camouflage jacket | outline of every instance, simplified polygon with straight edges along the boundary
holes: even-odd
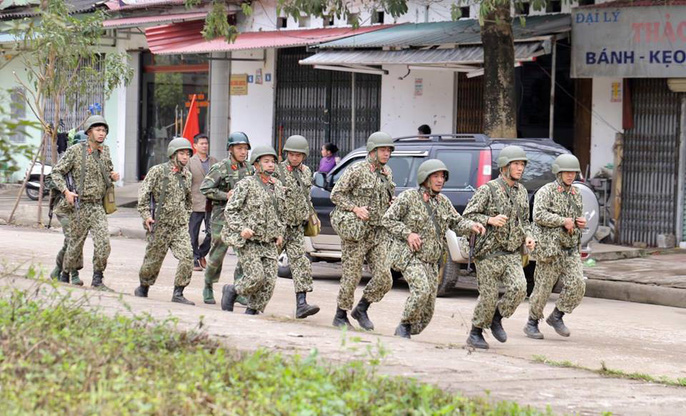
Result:
[[[152,167],[147,174],[139,189],[137,209],[144,221],[151,217],[151,193],[155,203],[155,216],[156,226],[161,224],[176,225],[188,225],[192,204],[191,188],[192,178],[190,171],[186,168],[178,172],[175,165],[170,162],[166,162]],[[161,200],[164,192],[164,201]],[[165,178],[167,183],[165,188]]]
[[[282,218],[285,224],[291,226],[301,225],[308,219],[309,215],[313,210],[310,193],[312,185],[312,179],[313,175],[311,169],[303,164],[296,168],[291,168],[287,159],[277,166],[275,173],[285,188],[285,209],[282,213]]]
[[[66,176],[71,173],[79,198],[80,202],[100,202],[104,198],[107,187],[111,186],[112,182],[109,176],[114,169],[108,146],[103,145],[99,150],[93,151],[87,142],[70,146],[53,169],[51,174],[56,188],[62,194],[67,187],[66,182]],[[83,152],[84,146],[86,146],[85,169],[85,176],[82,180],[83,162]],[[82,181],[84,189],[80,189]]]
[[[223,207],[226,203],[228,199],[228,192],[236,187],[236,185],[239,181],[247,176],[252,175],[254,171],[253,167],[244,162],[240,163],[233,163],[231,158],[229,157],[213,165],[210,169],[200,185],[200,192],[212,201],[213,205],[219,205]]]
[[[568,189],[561,181],[557,180],[544,186],[535,194],[533,217],[534,224],[533,229],[534,235],[538,243],[534,253],[537,259],[558,256],[562,254],[563,250],[578,249],[582,231],[576,227],[572,235],[568,234],[564,226],[565,218],[576,218],[583,215],[583,206],[581,193],[576,187],[572,186]]]
[[[468,234],[474,223],[463,218],[456,210],[448,198],[440,194],[424,202],[423,191],[416,189],[410,189],[402,192],[383,216],[382,224],[394,238],[389,255],[393,264],[396,265],[403,261],[407,262],[415,254],[422,262],[434,264],[438,262],[446,247],[446,233],[449,228],[459,235]],[[411,252],[407,239],[411,232],[421,235],[422,245],[419,251],[415,253]],[[433,220],[426,205],[431,207],[433,214]]]
[[[525,242],[526,237],[533,237],[529,217],[528,193],[524,186],[516,182],[512,187],[508,186],[505,180],[502,176],[479,187],[470,200],[463,214],[464,218],[481,223],[486,229],[486,234],[477,238],[474,250],[474,257],[479,258],[502,251],[507,252],[514,252],[520,249]],[[503,214],[509,218],[503,227],[492,226],[487,224],[488,218]]]
[[[284,211],[285,203],[285,196],[283,186],[277,179],[272,178],[270,183],[264,185],[259,174],[239,181],[225,208],[225,225],[222,230],[222,239],[229,245],[236,247],[242,247],[246,242],[240,235],[242,229],[249,228],[254,232],[254,236],[249,240],[258,242],[273,243],[279,236],[283,237],[285,230],[285,226],[279,214]]]
[[[395,185],[393,181],[391,168],[387,166],[383,167],[382,171],[375,170],[369,160],[364,160],[356,163],[347,169],[335,185],[330,196],[331,200],[336,206],[336,210],[352,211],[356,207],[368,207],[369,217],[367,224],[373,226],[380,226],[382,218],[388,208],[395,191]]]

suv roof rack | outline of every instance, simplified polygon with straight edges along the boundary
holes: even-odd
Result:
[[[416,135],[400,137],[394,139],[394,142],[450,142],[460,141],[463,142],[475,142],[486,143],[490,140],[489,137],[484,134],[455,134],[451,133],[445,134],[437,134],[433,133],[426,135]]]

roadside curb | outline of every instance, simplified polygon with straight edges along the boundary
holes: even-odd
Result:
[[[665,287],[653,285],[649,285],[633,282],[632,283],[594,279],[590,276],[586,282],[586,291],[585,296],[631,302],[652,304],[673,307],[686,308],[686,290],[675,288]]]

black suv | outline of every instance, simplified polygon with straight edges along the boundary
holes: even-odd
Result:
[[[539,188],[555,179],[551,169],[552,162],[558,155],[570,152],[550,139],[493,139],[481,134],[434,134],[425,136],[410,136],[395,139],[395,149],[388,164],[392,170],[397,193],[416,186],[416,170],[425,159],[435,158],[444,162],[451,172],[442,192],[449,199],[461,214],[476,189],[498,175],[496,160],[501,150],[507,145],[515,144],[525,149],[529,160],[522,179],[530,195],[530,200],[533,204],[533,195]],[[316,172],[311,196],[314,206],[322,223],[322,230],[318,237],[306,238],[306,252],[313,261],[341,261],[340,240],[331,226],[329,215],[334,206],[330,199],[330,191],[348,166],[365,159],[367,153],[365,148],[359,148],[349,153],[327,176]],[[464,272],[467,265],[465,247],[450,230],[447,235],[449,249],[440,271],[439,295],[443,295],[460,283],[473,287],[475,283],[474,276]],[[592,190],[582,183],[576,183],[583,195],[585,215],[590,221],[582,239],[582,245],[586,248],[597,228],[598,201]],[[280,259],[279,276],[291,275],[284,255]],[[525,269],[530,287],[533,287],[533,265]],[[394,277],[400,276],[394,272]]]

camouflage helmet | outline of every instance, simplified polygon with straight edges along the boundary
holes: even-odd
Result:
[[[270,155],[277,159],[278,157],[276,152],[272,146],[257,146],[251,153],[249,161],[250,164],[253,164],[258,161],[259,158],[263,156]]]
[[[571,154],[560,154],[554,161],[552,165],[552,173],[557,174],[563,172],[581,172],[579,160],[575,156]]]
[[[176,152],[180,150],[189,150],[192,154],[192,147],[190,142],[188,139],[181,137],[176,137],[169,142],[167,150],[167,155],[169,158],[173,157]]]
[[[420,186],[434,173],[442,171],[445,172],[445,180],[448,181],[449,171],[446,165],[441,161],[437,159],[430,159],[423,162],[419,167],[417,171],[417,182]]]
[[[295,135],[288,137],[284,145],[283,151],[292,152],[303,153],[307,158],[309,155],[309,145],[306,138],[300,135]]]
[[[109,134],[109,126],[104,117],[103,117],[99,115],[92,115],[85,121],[84,128],[84,132],[87,134],[90,129],[91,128],[98,125],[103,125],[106,129],[106,130]]]
[[[85,142],[88,140],[88,137],[85,132],[86,131],[80,130],[73,135],[72,142],[74,144]]]
[[[237,131],[230,133],[230,134],[227,140],[227,145],[226,149],[229,150],[231,146],[238,144],[248,144],[248,149],[252,149],[247,135],[243,132]]]
[[[380,147],[390,147],[392,151],[395,149],[394,143],[392,137],[387,133],[382,131],[378,131],[370,135],[367,141],[366,147],[367,153],[371,152],[376,149]]]
[[[502,149],[497,159],[497,163],[499,168],[503,168],[510,164],[511,162],[516,161],[523,161],[528,164],[528,159],[526,154],[524,150],[520,147],[515,145],[510,145]]]

